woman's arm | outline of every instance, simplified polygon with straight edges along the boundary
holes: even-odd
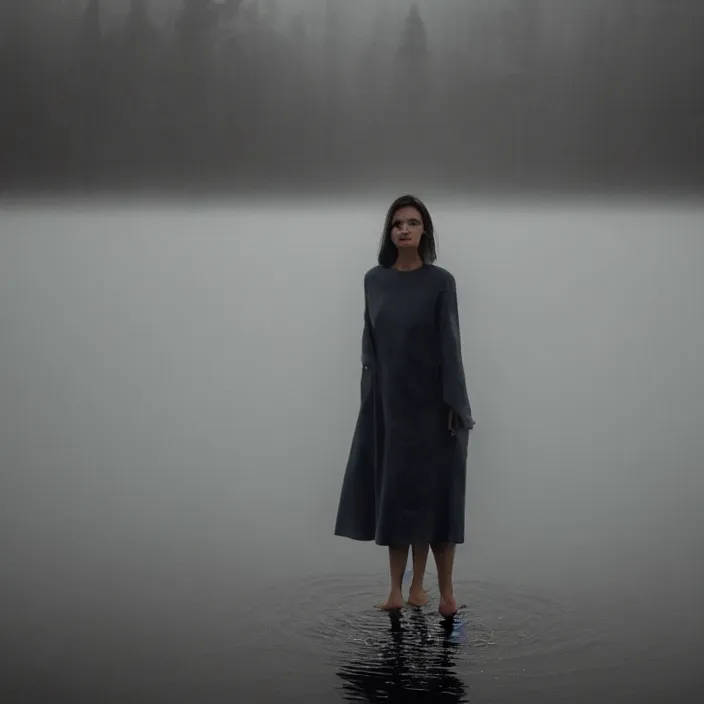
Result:
[[[445,287],[440,295],[438,321],[439,325],[442,384],[443,399],[450,410],[448,421],[451,431],[457,427],[469,429],[475,426],[466,385],[466,379],[462,356],[461,341],[456,284],[454,277],[450,274]]]
[[[372,329],[368,306],[366,285],[365,281],[364,294],[364,323],[362,335],[361,356],[362,365],[364,368],[371,366],[373,359],[373,350]]]

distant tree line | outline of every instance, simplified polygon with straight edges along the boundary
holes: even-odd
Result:
[[[546,31],[546,2],[518,0],[459,16],[467,41],[431,52],[424,18],[416,7],[396,22],[378,22],[352,55],[344,42],[339,0],[320,0],[326,13],[322,36],[312,37],[301,14],[282,28],[275,28],[258,14],[256,3],[246,0],[180,0],[178,15],[164,27],[152,22],[148,0],[132,0],[120,26],[106,27],[99,0],[87,0],[79,16],[39,8],[35,0],[6,0],[0,49],[0,188],[5,189],[271,189],[372,187],[381,183],[431,183],[451,193],[481,188],[554,189],[699,189],[704,183],[704,13],[701,0],[570,0],[583,19],[576,34],[557,50]]]

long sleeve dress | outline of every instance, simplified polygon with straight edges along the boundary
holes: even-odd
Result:
[[[464,543],[466,467],[469,434],[474,425],[463,366],[455,279],[450,272],[438,266],[428,264],[410,272],[379,266],[370,269],[364,276],[365,303],[362,342],[361,402],[341,489],[335,528],[335,535],[386,545],[438,542]],[[455,410],[455,427],[448,429],[449,410]]]

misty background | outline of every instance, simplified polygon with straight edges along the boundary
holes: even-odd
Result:
[[[382,667],[383,624],[371,606],[386,594],[387,550],[333,536],[334,516],[359,404],[364,271],[374,265],[386,207],[401,192],[417,192],[434,214],[440,260],[457,279],[467,383],[478,424],[468,448],[467,542],[457,550],[457,594],[467,605],[471,647],[438,667],[424,649],[410,652],[412,668],[448,670],[477,702],[515,701],[533,689],[542,701],[670,702],[702,690],[699,656],[704,646],[704,216],[698,197],[703,182],[703,2],[639,0],[387,0],[132,0],[0,1],[0,574],[0,699],[6,702],[210,701],[335,701],[337,657],[360,691],[396,677],[398,662]],[[433,594],[432,560],[426,578]]]
[[[370,193],[403,180],[407,189],[438,193],[535,192],[701,192],[704,174],[704,4],[697,0],[353,0],[3,0],[0,18],[0,154],[0,184],[5,193],[67,191],[331,192],[353,189]]]
[[[25,600],[46,591],[81,600],[100,585],[119,590],[147,581],[197,579],[197,590],[281,580],[314,574],[386,572],[385,550],[333,537],[334,515],[359,403],[362,273],[373,264],[385,202],[354,210],[345,202],[311,205],[290,201],[263,209],[260,205],[127,208],[5,208],[0,215],[0,389],[4,589]],[[657,205],[465,206],[431,201],[439,232],[440,262],[456,275],[469,390],[478,423],[470,445],[466,543],[458,559],[458,574],[637,599],[676,594],[679,607],[702,599],[704,364],[701,211]],[[673,604],[650,603],[649,622]],[[267,235],[241,236],[256,228]]]

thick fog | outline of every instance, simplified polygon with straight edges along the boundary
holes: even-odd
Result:
[[[0,91],[6,107],[0,115],[0,193],[73,192],[123,192],[314,193],[364,192],[369,195],[396,185],[400,174],[417,190],[456,194],[587,192],[593,194],[701,192],[704,181],[704,42],[704,5],[698,0],[490,0],[161,0],[70,0],[48,3],[37,0],[11,0],[0,7]]]
[[[374,263],[385,203],[349,202],[211,207],[5,209],[0,219],[0,392],[4,586],[3,605],[15,608],[49,593],[55,606],[103,589],[137,600],[159,584],[208,575],[205,584],[268,581],[286,576],[384,570],[384,550],[335,538],[332,531],[339,490],[359,401],[362,273]],[[467,379],[478,423],[470,445],[466,543],[458,560],[458,574],[596,593],[695,596],[701,584],[704,435],[704,359],[701,210],[651,205],[516,206],[477,203],[472,207],[430,202],[439,230],[440,260],[457,277]]]
[[[704,209],[704,4],[697,0],[170,0],[6,0],[0,3],[0,466],[0,621],[1,699],[14,702],[159,700],[200,701],[297,697],[330,702],[337,678],[374,692],[400,677],[402,653],[369,615],[386,586],[387,550],[333,536],[338,498],[360,400],[363,275],[374,264],[385,210],[393,198],[409,190],[427,201],[439,232],[439,262],[457,278],[466,378],[477,424],[469,445],[466,544],[459,547],[455,573],[459,598],[470,604],[471,652],[456,674],[492,699],[542,690],[540,701],[627,701],[681,696],[700,676],[692,663],[704,640],[704,432]],[[413,651],[413,667],[436,669],[426,644]],[[445,674],[444,694],[453,694],[451,659],[437,640]],[[342,675],[327,656],[346,661]]]

